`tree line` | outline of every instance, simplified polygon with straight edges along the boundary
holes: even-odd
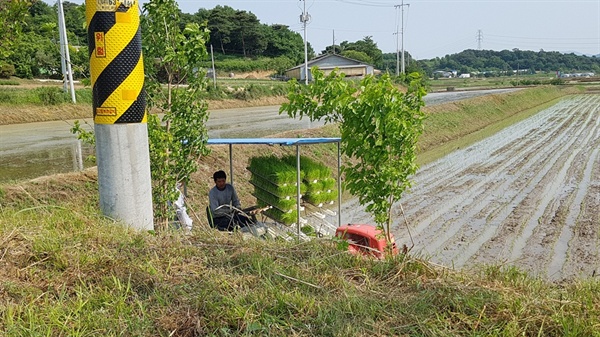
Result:
[[[14,76],[24,78],[60,76],[61,71],[57,9],[57,4],[51,6],[40,0],[28,2],[16,0],[0,0],[0,45],[0,72],[3,77]],[[290,30],[288,26],[278,24],[270,25],[262,24],[254,14],[226,6],[218,6],[213,9],[201,9],[193,14],[182,13],[179,9],[179,24],[182,29],[189,23],[196,23],[211,30],[206,46],[208,50],[213,44],[216,59],[226,59],[230,57],[241,57],[254,58],[258,57],[279,58],[284,65],[291,67],[304,61],[304,44],[302,36],[298,33]],[[75,78],[89,77],[88,46],[85,13],[85,4],[64,2],[63,5],[72,66]],[[308,45],[309,57],[315,56],[312,47]],[[142,34],[148,31],[142,24]],[[148,15],[142,11],[141,16]]]
[[[436,70],[455,71],[459,73],[479,73],[483,76],[511,75],[515,72],[526,73],[547,72],[551,73],[562,72],[589,72],[600,73],[600,58],[580,55],[573,53],[563,53],[555,51],[547,51],[541,50],[537,52],[517,49],[497,51],[487,50],[475,50],[469,49],[456,54],[449,55],[428,60],[417,61],[418,66],[431,77]]]
[[[304,62],[304,44],[302,36],[285,25],[279,24],[265,25],[253,13],[219,5],[212,9],[201,8],[194,14],[179,12],[181,30],[190,22],[209,29],[209,38],[206,43],[207,50],[213,49],[218,68],[229,71],[269,70],[282,74],[286,70]],[[22,78],[47,77],[61,78],[61,70],[57,10],[57,4],[51,6],[40,0],[34,0],[30,2],[15,0],[0,0],[0,77],[16,76]],[[511,74],[515,71],[528,72],[600,72],[600,58],[542,50],[538,52],[514,49],[501,51],[483,50],[466,50],[459,53],[427,60],[414,60],[409,53],[405,52],[406,72],[420,72],[432,78],[437,70],[454,71],[461,73],[479,73],[483,76],[493,76]],[[63,6],[73,72],[75,78],[89,78],[89,67],[85,10],[85,4],[64,2]],[[319,54],[329,54],[333,53],[373,65],[377,69],[394,74],[397,70],[398,56],[394,53],[383,53],[370,35],[353,42],[344,41],[337,45],[328,46]],[[316,54],[309,42],[307,47],[309,59],[313,58]],[[211,67],[208,57],[202,66]],[[142,24],[142,34],[148,31]],[[148,15],[142,11],[141,16]]]
[[[304,42],[302,36],[285,25],[279,24],[266,25],[261,23],[254,13],[219,5],[212,9],[201,8],[193,14],[178,12],[180,29],[192,22],[209,29],[209,38],[206,44],[207,50],[214,49],[215,60],[234,71],[241,66],[239,59],[254,60],[254,66],[261,68],[255,70],[273,70],[279,73],[304,62]],[[34,0],[30,2],[15,0],[0,0],[0,23],[4,24],[0,29],[0,49],[4,51],[0,53],[0,77],[16,76],[21,78],[48,77],[61,77],[61,58],[60,54],[57,9],[57,3],[51,6],[41,0]],[[74,77],[86,79],[89,75],[88,47],[85,12],[85,4],[78,4],[66,1],[63,5],[69,48]],[[363,40],[355,42],[344,41],[338,46],[327,48],[323,53],[335,51],[345,56],[372,64],[381,64],[382,52],[369,36]],[[309,60],[316,55],[312,47],[308,42],[307,49]],[[149,30],[142,23],[142,35]],[[211,66],[208,57],[204,66]],[[142,11],[143,18],[148,14]]]

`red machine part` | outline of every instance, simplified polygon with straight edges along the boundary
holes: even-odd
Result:
[[[385,237],[385,233],[381,230],[372,225],[366,224],[347,224],[336,229],[336,237],[344,239],[349,242],[348,250],[354,254],[361,254],[367,256],[373,256],[380,259],[385,257],[386,252],[387,242]],[[398,255],[398,250],[393,236],[391,233],[391,251],[393,255]]]

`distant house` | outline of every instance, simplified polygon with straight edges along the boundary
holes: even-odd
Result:
[[[469,78],[472,76],[468,73],[462,73],[464,74],[460,74],[459,77],[460,78]]]
[[[448,71],[437,70],[439,71],[433,71],[434,77],[439,78],[451,78],[453,77],[453,73]]]
[[[332,54],[325,54],[317,57],[307,62],[308,74],[308,79],[312,81],[312,76],[310,73],[311,68],[316,66],[319,70],[323,71],[326,76],[335,69],[338,68],[340,72],[345,74],[346,77],[363,77],[367,75],[374,74],[376,71],[372,65],[338,55]],[[291,78],[295,78],[299,80],[305,80],[305,63],[301,64],[286,71],[286,77]]]

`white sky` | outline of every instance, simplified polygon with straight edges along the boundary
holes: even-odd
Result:
[[[404,49],[417,59],[427,59],[457,53],[466,49],[479,49],[478,35],[481,31],[480,49],[500,50],[517,48],[521,50],[575,52],[591,55],[600,54],[600,0],[573,0],[565,1],[545,0],[390,0],[240,0],[206,1],[179,0],[178,5],[183,12],[194,13],[200,8],[211,9],[218,5],[226,6],[254,13],[263,24],[284,24],[303,35],[303,27],[299,19],[305,5],[311,19],[307,26],[307,39],[317,54],[332,43],[334,34],[336,44],[346,41],[353,42],[370,35],[384,53],[394,52],[404,44]],[[401,8],[404,8],[404,20],[401,19]],[[75,0],[71,2],[81,3],[83,0]]]

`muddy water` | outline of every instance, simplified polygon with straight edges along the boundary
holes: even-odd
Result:
[[[33,178],[50,174],[68,172],[95,164],[85,160],[94,151],[88,146],[81,146],[75,136],[70,131],[74,121],[47,122],[0,126],[0,182]],[[212,113],[207,125],[210,138],[238,138],[261,137],[284,131],[300,129],[307,129],[322,126],[323,122],[311,122],[305,119],[301,120],[294,120],[278,113],[278,106],[267,107],[232,109],[223,109]],[[83,125],[84,129],[93,130],[92,121],[86,119],[87,125]]]
[[[83,160],[93,151],[88,147],[82,146],[78,140],[69,132],[70,125],[63,121],[54,122],[36,123],[0,126],[0,182],[23,179],[27,179],[54,173],[66,172],[90,166],[92,164]]]
[[[77,171],[95,165],[92,161],[86,160],[89,156],[93,154],[93,149],[89,147],[83,146],[77,140],[73,140],[70,144],[66,144],[54,146],[46,146],[40,149],[29,152],[22,152],[3,155],[0,167],[0,182],[21,179],[29,179],[51,174],[73,171]]]
[[[399,204],[395,212],[394,232],[399,244],[414,245],[412,252],[452,268],[468,268],[480,264],[497,264],[512,265],[542,277],[554,280],[589,277],[600,272],[600,95],[580,95],[565,99],[560,103],[467,148],[458,150],[442,159],[421,168],[414,178],[414,188],[403,196],[401,204],[409,223],[405,225]],[[345,222],[372,222],[371,218],[359,210],[354,201],[344,206]]]

